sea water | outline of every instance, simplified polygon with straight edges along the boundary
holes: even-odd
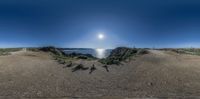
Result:
[[[67,49],[63,51],[68,54],[73,53],[89,54],[90,54],[95,57],[100,58],[107,58],[105,57],[109,56],[110,52],[111,54],[112,49],[99,49],[101,48],[93,49],[80,49],[76,48],[78,49]]]

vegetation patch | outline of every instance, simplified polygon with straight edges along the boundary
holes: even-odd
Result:
[[[89,60],[98,59],[89,54],[74,53],[66,54],[63,50],[53,47],[49,46],[51,47],[45,47],[39,48],[40,51],[49,52],[54,58],[54,59],[58,61],[58,63],[62,64],[66,64],[67,62],[75,59],[80,59]]]
[[[145,49],[130,48],[124,47],[119,47],[115,49],[114,49],[108,57],[100,60],[98,61],[104,64],[110,65],[115,64],[119,65],[121,61],[123,61],[133,56],[146,54],[149,52]]]
[[[34,47],[30,48],[32,47],[26,49],[29,51],[35,52],[39,52],[40,51],[39,48],[32,48]]]
[[[196,48],[184,48],[174,49],[170,48],[172,49],[160,49],[162,50],[171,51],[175,52],[179,54],[185,54],[196,55],[200,55],[200,49]]]
[[[3,55],[1,56],[6,55],[10,55],[10,52],[14,52],[22,50],[22,48],[3,48],[1,49],[0,50],[0,56]]]
[[[107,65],[117,64],[118,66],[122,61],[126,61],[125,60],[132,57],[133,56],[141,55],[146,54],[149,52],[145,49],[133,48],[121,47],[119,47],[113,50],[112,51],[108,57],[103,59],[99,59],[99,62],[100,62]],[[54,47],[48,46],[50,47],[43,47],[38,49],[38,50],[46,52],[49,52],[54,58],[54,59],[58,61],[58,63],[63,64],[67,64],[69,62],[74,60],[75,59],[91,60],[95,60],[99,58],[97,58],[95,57],[90,54],[73,53],[66,54],[62,49],[59,49]],[[35,48],[34,50],[36,50]]]
[[[58,49],[54,47],[49,46],[51,47],[43,47],[38,49],[45,52],[49,52],[53,54],[53,55],[60,56],[65,56],[65,53],[61,50]]]
[[[66,57],[74,58],[79,59],[98,59],[90,54],[86,54],[76,53],[71,53],[69,54],[65,54]]]

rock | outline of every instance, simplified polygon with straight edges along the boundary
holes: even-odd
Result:
[[[70,63],[65,66],[70,67],[72,66],[72,62],[70,60]]]
[[[93,63],[93,65],[90,69],[89,75],[90,74],[97,69],[96,68],[94,65]]]
[[[67,65],[62,68],[71,67],[72,67],[73,63],[70,61]]]
[[[148,86],[153,86],[153,83],[152,82],[148,82]]]
[[[80,64],[71,70],[73,71],[71,72],[74,72],[78,70],[86,70],[90,68],[86,67],[85,67],[81,64]]]
[[[58,63],[60,64],[64,64],[67,63],[63,60],[58,60]]]
[[[101,66],[105,68],[108,73],[109,71],[108,66],[107,65],[103,65],[105,66]]]

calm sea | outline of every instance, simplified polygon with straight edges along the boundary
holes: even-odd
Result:
[[[107,58],[105,57],[109,56],[110,52],[111,54],[112,49],[65,49],[64,52],[68,54],[71,53],[76,53],[89,54],[93,55],[94,57],[101,58]]]

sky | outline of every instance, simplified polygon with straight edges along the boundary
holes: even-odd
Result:
[[[48,46],[82,48],[114,48],[120,46],[134,47],[163,48],[167,48],[171,47],[175,48],[186,47],[200,47],[200,0],[0,0],[0,48],[11,47],[33,47]],[[101,34],[105,35],[104,39],[99,39],[97,35]]]

